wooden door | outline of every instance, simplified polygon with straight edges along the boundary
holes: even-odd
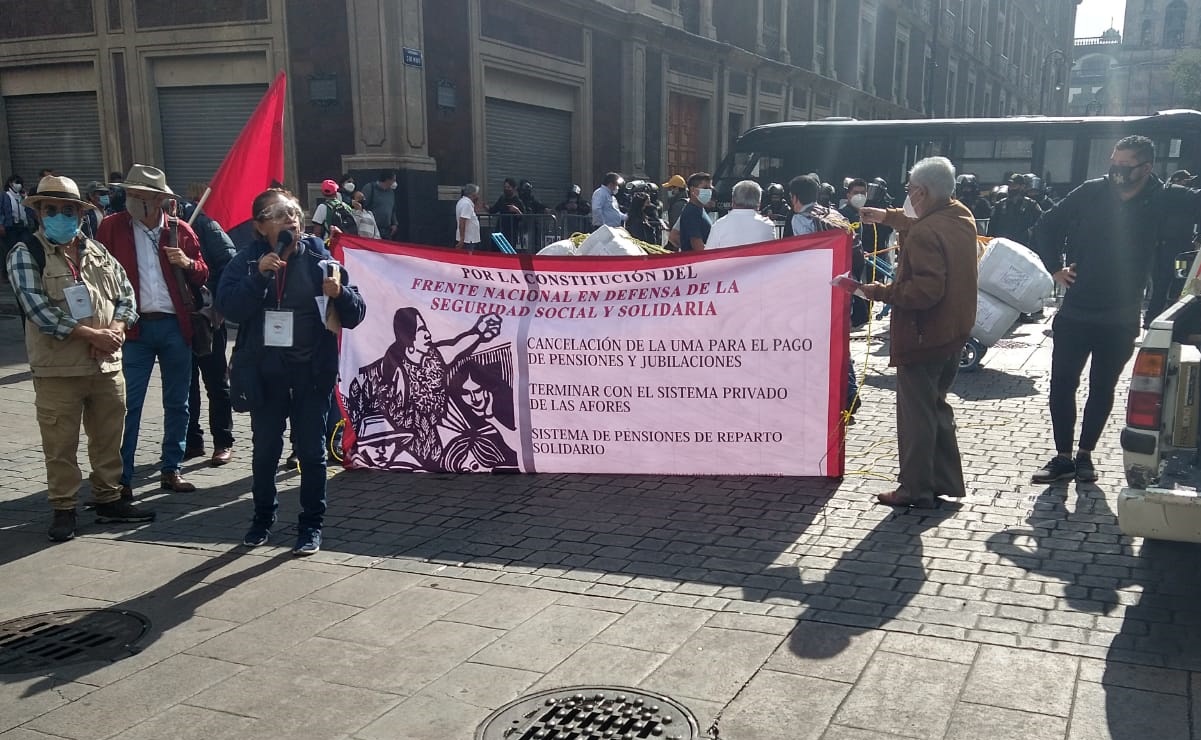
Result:
[[[686,178],[691,174],[702,169],[702,148],[704,101],[698,98],[671,92],[669,99],[667,141],[667,175],[679,174]]]

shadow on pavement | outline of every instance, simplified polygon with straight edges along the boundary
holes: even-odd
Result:
[[[168,632],[191,619],[198,608],[231,590],[290,561],[291,557],[285,554],[272,558],[253,558],[258,561],[246,568],[241,568],[210,582],[203,580],[208,574],[236,563],[248,552],[244,550],[216,557],[180,574],[166,583],[132,599],[112,604],[108,609],[131,611],[147,617],[150,622],[150,629],[136,645],[138,652],[142,652]],[[100,663],[94,662],[55,669],[28,687],[22,694],[27,697],[54,690],[65,682],[78,681],[109,666],[110,662]],[[0,682],[29,680],[30,673],[10,676],[0,675]]]
[[[1101,619],[1120,620],[1118,632],[1109,639],[1101,685],[1104,696],[1105,720],[1111,740],[1141,740],[1145,738],[1187,738],[1188,696],[1189,692],[1187,671],[1201,671],[1201,544],[1138,540],[1121,534],[1103,491],[1094,484],[1075,484],[1075,507],[1068,511],[1069,486],[1061,484],[1049,487],[1040,493],[1028,518],[1029,530],[1011,530],[993,535],[986,542],[989,550],[1028,572],[1051,577],[1064,584],[1063,597],[1072,609],[1099,616],[1091,635],[1105,637],[1107,625],[1101,626]],[[1147,664],[1156,662],[1174,671],[1163,671]],[[1089,684],[1079,684],[1087,692]]]
[[[882,519],[870,533],[842,556],[813,592],[822,597],[820,608],[808,610],[803,617],[807,621],[833,622],[852,628],[846,631],[813,633],[798,629],[791,632],[789,644],[792,652],[801,657],[815,659],[830,659],[845,650],[856,635],[883,628],[905,609],[926,579],[923,557],[922,535],[956,513],[960,506],[943,502],[941,508],[933,511],[907,510],[894,512]]]

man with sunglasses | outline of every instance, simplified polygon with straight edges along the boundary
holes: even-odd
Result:
[[[1153,172],[1155,153],[1153,141],[1143,136],[1128,136],[1118,141],[1112,153],[1107,176],[1084,182],[1041,218],[1035,228],[1036,244],[1048,270],[1067,291],[1053,323],[1053,348],[1049,403],[1056,455],[1031,477],[1034,484],[1073,479],[1090,484],[1098,478],[1091,456],[1113,406],[1116,385],[1131,354],[1140,328],[1140,316],[1147,278],[1154,273],[1158,282],[1165,269],[1171,271],[1173,255],[1165,253],[1165,217],[1171,209],[1187,208],[1195,215],[1201,208],[1195,190],[1176,202],[1167,195],[1162,182]],[[1078,447],[1072,452],[1077,414],[1076,394],[1084,366],[1092,359]]]
[[[7,259],[7,271],[26,320],[25,340],[35,392],[35,404],[46,464],[48,497],[54,514],[47,536],[56,543],[72,539],[76,531],[76,496],[82,481],[78,452],[81,422],[88,435],[88,456],[93,470],[89,476],[98,523],[153,521],[154,514],[121,499],[120,477],[122,467],[120,447],[125,409],[125,383],[121,364],[126,327],[136,321],[134,291],[122,267],[99,242],[86,238],[79,230],[84,213],[95,207],[81,198],[76,184],[68,178],[49,176],[39,181],[37,194],[25,202],[36,211],[39,227],[26,241],[16,245]]]

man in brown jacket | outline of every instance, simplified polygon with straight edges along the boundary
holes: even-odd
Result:
[[[961,351],[975,321],[977,287],[975,222],[971,211],[953,198],[956,172],[951,162],[943,157],[932,157],[917,162],[910,172],[905,209],[861,208],[862,222],[888,225],[898,231],[902,242],[895,281],[887,285],[876,283],[861,286],[866,298],[892,304],[890,365],[897,367],[897,422],[900,471],[897,490],[877,496],[881,504],[932,509],[937,503],[936,496],[964,497],[965,488],[952,408],[945,397],[955,378]]]

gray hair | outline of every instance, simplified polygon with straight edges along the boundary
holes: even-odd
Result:
[[[945,199],[953,196],[955,189],[956,170],[950,160],[943,156],[927,157],[917,162],[909,172],[909,183],[918,185],[926,189],[934,199]]]
[[[469,196],[477,194],[479,191],[479,186],[473,183],[469,183],[464,185],[462,189],[462,196]]]
[[[734,208],[753,208],[758,209],[762,198],[762,190],[759,184],[752,180],[744,180],[737,183],[732,190],[732,204]]]

